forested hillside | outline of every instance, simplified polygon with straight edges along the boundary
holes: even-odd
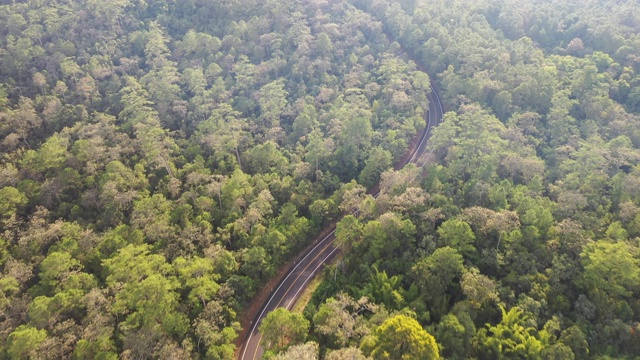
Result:
[[[313,339],[328,359],[374,358],[521,359],[630,359],[640,357],[640,116],[640,57],[640,5],[634,1],[417,1],[359,0],[353,3],[384,23],[384,29],[435,77],[450,110],[430,140],[431,159],[426,167],[382,174],[382,194],[376,199],[363,195],[358,219],[349,215],[338,224],[337,237],[345,256],[327,275],[305,311]]]
[[[382,24],[346,2],[320,3],[281,1],[52,1],[18,2],[0,6],[0,84],[0,231],[0,345],[3,358],[193,358],[230,359],[239,329],[239,314],[277,267],[307,244],[325,224],[341,213],[342,195],[356,187],[354,179],[370,187],[404,153],[411,138],[423,127],[429,76],[416,70],[385,37]]]
[[[158,0],[0,1],[0,359],[233,359],[242,315],[260,288],[326,226],[346,212],[359,209],[359,217],[348,215],[337,224],[337,241],[344,255],[326,274],[303,314],[275,311],[263,323],[267,355],[277,359],[429,359],[581,359],[634,358],[640,356],[640,24],[640,6],[636,1],[478,0],[291,0]],[[388,170],[405,152],[411,139],[424,127],[430,79],[412,60],[431,75],[449,111],[431,138],[425,167]],[[381,195],[375,199],[364,191],[380,182]]]

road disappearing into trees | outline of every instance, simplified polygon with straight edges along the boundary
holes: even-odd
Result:
[[[334,245],[335,235],[335,225],[329,233],[315,244],[299,261],[295,262],[284,278],[273,290],[267,301],[263,304],[251,323],[251,328],[241,345],[240,360],[261,359],[263,351],[261,344],[262,336],[258,330],[260,323],[268,313],[280,307],[284,307],[289,310],[293,307],[296,301],[312,279],[316,276],[322,267],[338,255],[339,249]],[[411,152],[408,156],[404,156],[399,165],[401,167],[409,163],[415,163],[419,165],[419,161],[425,152],[432,129],[442,121],[444,113],[444,107],[435,89],[431,84],[431,90],[427,95],[429,102],[429,107],[426,118],[427,122],[426,127],[418,134],[419,140],[410,150]]]

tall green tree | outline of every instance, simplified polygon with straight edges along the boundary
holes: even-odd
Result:
[[[7,338],[7,354],[10,358],[17,359],[29,359],[36,358],[42,355],[38,350],[38,346],[47,338],[47,332],[42,329],[39,330],[33,327],[25,325],[21,325],[14,330]]]
[[[402,315],[396,315],[386,320],[375,330],[373,335],[364,339],[360,346],[363,352],[374,359],[440,359],[438,346],[434,337],[423,329],[415,319]]]
[[[302,343],[306,337],[310,324],[300,313],[291,312],[284,308],[278,308],[267,315],[262,321],[259,330],[262,335],[262,343],[268,351],[277,353],[292,345]]]
[[[440,244],[443,246],[448,246],[457,250],[460,254],[468,256],[473,254],[475,250],[474,244],[475,240],[475,235],[467,222],[455,219],[449,219],[441,224],[437,231],[440,239]]]
[[[610,318],[614,316],[629,317],[629,306],[635,303],[636,296],[640,290],[640,262],[633,254],[629,246],[623,242],[612,243],[604,241],[600,241],[586,246],[581,255],[581,262],[584,268],[582,275],[577,281],[580,287],[588,291],[589,296],[598,307],[600,318]]]
[[[480,329],[477,336],[479,359],[509,359],[532,358],[540,358],[544,349],[549,345],[549,335],[545,330],[539,331],[526,323],[530,316],[515,306],[507,312],[504,308],[501,308],[502,312],[502,318],[500,323],[494,326],[487,324],[485,329]]]
[[[461,277],[465,270],[463,263],[463,258],[455,249],[448,247],[444,247],[438,249],[431,255],[418,261],[411,269],[411,274],[423,298],[431,312],[432,317],[438,319],[447,312],[452,295],[456,296],[457,288],[457,282]]]

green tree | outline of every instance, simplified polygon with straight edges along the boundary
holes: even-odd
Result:
[[[315,42],[316,49],[320,55],[325,55],[329,53],[330,53],[333,48],[333,46],[332,42],[330,38],[326,33],[322,32],[317,37],[316,44]]]
[[[156,273],[135,284],[129,283],[117,294],[114,306],[114,313],[128,315],[121,327],[124,331],[140,328],[163,332],[173,335],[182,336],[186,333],[188,322],[185,316],[177,312],[179,296],[175,291],[178,286],[174,280]]]
[[[438,249],[431,255],[418,261],[411,269],[411,274],[420,292],[425,299],[431,312],[432,317],[437,319],[448,311],[450,297],[460,290],[453,291],[456,286],[456,280],[460,279],[465,270],[462,257],[455,249],[448,247],[444,247]]]
[[[380,303],[389,308],[401,309],[404,304],[405,300],[402,294],[401,282],[402,277],[398,275],[390,276],[384,271],[380,271],[374,267],[374,271],[371,275],[368,281],[362,290],[362,294],[367,297],[372,299],[373,302]]]
[[[440,246],[448,246],[457,250],[461,255],[469,256],[475,252],[475,248],[474,244],[475,240],[475,235],[467,222],[455,219],[449,219],[441,224],[437,231],[440,239]]]
[[[481,308],[490,303],[497,303],[499,300],[496,282],[484,275],[474,268],[464,273],[460,284],[463,292],[472,307],[477,308]]]
[[[23,359],[35,359],[39,357],[38,347],[47,337],[47,332],[44,330],[39,330],[33,327],[25,325],[21,325],[14,330],[8,337],[6,347],[9,358],[22,360]]]
[[[247,124],[245,120],[240,117],[241,113],[233,109],[229,104],[224,103],[218,105],[212,112],[210,117],[197,125],[196,135],[206,147],[222,154],[233,154],[238,165],[242,169],[241,153],[247,148],[250,143],[251,139],[250,135],[247,131]]]
[[[364,339],[361,344],[361,348],[366,355],[371,356],[374,360],[381,359],[423,359],[427,360],[440,358],[438,346],[434,337],[423,329],[415,319],[402,315],[396,315],[384,321],[379,327],[375,329],[374,334]]]
[[[302,343],[306,338],[310,325],[309,321],[305,319],[303,315],[299,313],[291,312],[284,308],[279,308],[267,314],[260,324],[259,330],[262,335],[262,345],[269,351],[277,353],[292,345]]]
[[[369,188],[377,184],[380,179],[380,175],[392,165],[392,155],[389,151],[385,150],[380,147],[376,147],[371,152],[368,158],[365,162],[365,166],[359,176],[358,182],[368,188]]]
[[[162,255],[156,254],[152,254],[150,250],[151,247],[147,244],[141,245],[135,245],[131,244],[118,250],[116,255],[103,260],[104,276],[107,286],[116,287],[121,283],[136,283],[154,274],[162,274],[166,275],[171,274],[172,269],[171,265],[167,264],[165,259]]]
[[[268,142],[254,147],[246,153],[248,173],[272,173],[287,174],[288,160],[281,152],[277,144],[272,141],[268,141]]]
[[[126,214],[133,208],[133,202],[142,196],[148,185],[148,181],[141,166],[137,166],[132,170],[119,161],[112,161],[107,164],[105,170],[98,179],[99,191],[97,208],[101,211],[100,221],[102,225],[108,226],[117,224],[121,222]]]
[[[67,148],[69,145],[69,139],[59,134],[54,134],[46,140],[46,142],[36,151],[31,150],[26,153],[22,160],[23,166],[30,171],[35,173],[37,177],[43,178],[48,175],[57,171],[63,166],[67,158]]]
[[[587,358],[589,354],[589,345],[586,336],[582,331],[577,325],[574,325],[564,330],[563,330],[560,336],[560,342],[569,347],[577,359],[583,358]]]
[[[467,359],[472,350],[472,341],[475,335],[476,330],[473,322],[468,314],[463,313],[458,316],[451,313],[442,317],[436,328],[435,336],[438,342],[441,346],[442,356],[448,359]]]
[[[501,307],[502,313],[502,318],[500,323],[494,326],[487,324],[486,328],[479,330],[477,337],[478,345],[478,354],[480,359],[521,359],[525,358],[532,359],[540,358],[544,349],[549,345],[549,335],[545,330],[539,331],[528,324],[529,316],[517,307],[514,307],[508,311]]]
[[[76,316],[81,310],[83,306],[82,302],[82,298],[84,294],[81,290],[75,289],[61,290],[51,297],[45,296],[39,296],[35,298],[30,305],[27,314],[32,324],[38,327],[50,329],[55,329],[57,324],[63,322],[66,318]],[[95,282],[89,286],[96,286]]]
[[[362,115],[356,114],[344,114],[344,116],[355,116],[345,119],[338,140],[334,155],[338,162],[337,165],[340,169],[336,169],[336,173],[343,175],[343,178],[353,178],[357,173],[356,169],[360,168],[360,162],[365,159],[371,146],[371,139],[373,132],[370,120]]]
[[[366,312],[374,313],[378,307],[370,303],[367,297],[363,297],[358,300],[352,298],[346,294],[341,293],[335,298],[331,298],[321,305],[313,318],[314,326],[317,332],[335,339],[335,342],[341,347],[347,345],[352,339],[356,339],[369,333],[369,329],[363,316]]]
[[[623,242],[613,243],[605,241],[599,241],[586,246],[581,255],[581,260],[584,270],[581,277],[577,280],[577,284],[588,292],[589,296],[598,306],[601,317],[608,318],[614,315],[623,316],[628,313],[628,301],[633,301],[638,294],[640,281],[640,261],[633,255],[629,246]]]
[[[260,116],[264,126],[268,129],[280,126],[280,118],[287,103],[288,92],[284,89],[284,83],[283,79],[279,79],[263,86],[259,92],[260,96],[258,101],[260,106],[261,114]]]
[[[156,21],[152,21],[149,25],[149,29],[147,35],[147,40],[144,50],[146,63],[150,68],[148,72],[141,78],[141,82],[145,87],[158,112],[159,117],[167,124],[173,125],[173,121],[169,116],[173,111],[172,106],[181,96],[180,88],[178,84],[180,78],[176,63],[170,60],[170,51],[166,44],[168,40],[164,30],[159,25]]]
[[[16,215],[16,211],[27,204],[28,198],[19,190],[11,186],[7,186],[0,189],[0,218],[9,218],[14,215]]]
[[[68,280],[70,275],[81,268],[80,262],[72,257],[69,253],[63,252],[52,252],[44,259],[40,265],[40,271],[39,275],[41,284],[46,289],[50,291],[60,291],[60,283]]]
[[[243,263],[240,267],[241,271],[254,279],[265,280],[272,276],[275,270],[268,254],[262,246],[254,246],[249,249],[245,249],[241,254]]]
[[[333,139],[329,138],[324,138],[322,132],[318,129],[314,129],[308,136],[308,143],[305,150],[305,160],[313,165],[315,170],[315,179],[318,180],[318,173],[320,169],[320,164],[331,155],[334,150],[335,146]]]
[[[315,360],[319,359],[319,345],[314,342],[310,342],[303,344],[299,345],[295,345],[291,347],[285,351],[280,353],[271,359],[276,360]]]
[[[166,241],[170,239],[175,232],[170,222],[171,215],[170,215],[172,203],[165,198],[162,194],[155,194],[148,198],[143,198],[135,203],[131,217],[131,222],[134,227],[141,230],[146,236],[151,242]]]
[[[313,130],[317,129],[319,124],[315,118],[318,114],[315,114],[315,108],[310,106],[311,110],[309,115],[306,111],[297,116],[292,125],[292,129],[291,138],[293,143],[299,141],[303,144],[308,143],[309,139],[307,137]]]
[[[181,283],[181,289],[188,292],[188,300],[193,312],[198,314],[217,295],[220,289],[220,285],[215,281],[220,277],[214,271],[214,264],[208,259],[197,257],[187,259],[180,257],[174,260],[173,265],[176,269],[178,273],[178,278]]]
[[[362,226],[356,217],[352,215],[347,215],[337,224],[335,234],[336,239],[335,241],[337,246],[342,249],[342,252],[349,253],[358,242],[362,240],[363,231]]]
[[[188,329],[188,318],[178,311],[178,307],[180,296],[177,292],[180,284],[173,274],[173,267],[160,255],[150,254],[149,245],[137,246],[129,245],[118,251],[116,255],[103,262],[106,274],[106,284],[116,292],[112,312],[118,316],[124,316],[118,326],[129,341],[124,347],[143,352],[149,346],[170,336],[183,337]],[[143,346],[137,342],[142,341],[141,336],[146,337],[148,344]]]

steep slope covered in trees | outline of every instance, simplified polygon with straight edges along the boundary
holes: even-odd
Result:
[[[275,359],[447,358],[452,359],[576,359],[635,358],[640,356],[640,86],[640,8],[636,1],[484,0],[225,1],[36,0],[0,3],[0,358],[233,358],[239,313],[261,286],[325,224],[347,210],[360,209],[359,217],[347,216],[338,225],[337,239],[346,256],[328,272],[303,316],[279,312],[270,335]],[[407,148],[407,141],[422,127],[429,79],[402,57],[405,50],[437,80],[450,112],[433,135],[426,167],[384,172]],[[364,189],[381,179],[381,195],[375,200]]]
[[[319,344],[319,352],[327,358],[436,358],[429,350],[427,337],[412,344],[395,337],[401,328],[385,333],[391,318],[409,328],[415,317],[435,339],[441,356],[450,359],[535,359],[634,358],[640,356],[639,339],[640,299],[640,199],[639,195],[640,123],[636,99],[640,67],[640,9],[636,2],[590,1],[586,3],[542,0],[524,4],[518,1],[354,1],[355,5],[382,21],[387,32],[437,77],[451,111],[434,133],[429,146],[433,157],[419,176],[410,168],[382,173],[382,195],[360,199],[360,217],[347,217],[338,224],[346,257],[329,271],[304,313],[311,321],[311,339]],[[424,349],[418,357],[410,350],[423,345]],[[406,351],[394,352],[393,345],[401,343]]]
[[[23,358],[232,358],[238,330],[238,314],[258,289],[290,255],[301,249],[324,224],[343,212],[343,199],[359,189],[354,180],[369,186],[405,151],[409,140],[423,127],[429,81],[386,40],[381,23],[345,2],[265,1],[68,1],[46,0],[0,4],[0,275],[0,358]]]

